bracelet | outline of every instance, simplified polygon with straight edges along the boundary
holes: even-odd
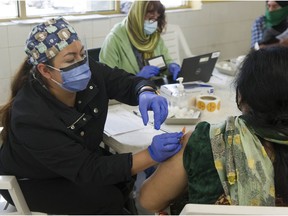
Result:
[[[158,91],[152,87],[150,86],[145,86],[141,88],[140,89],[137,94],[138,94],[138,96],[142,93],[146,91],[154,92],[155,94],[159,95]]]

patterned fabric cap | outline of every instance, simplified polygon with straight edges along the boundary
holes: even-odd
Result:
[[[67,46],[73,42],[73,41],[78,40],[78,36],[74,28],[63,18],[59,17],[60,18],[54,18],[47,21],[43,23],[39,24],[34,27],[29,35],[28,39],[26,41],[25,51],[28,56],[29,60],[31,64],[36,65],[42,62],[45,62],[54,57],[62,50]]]

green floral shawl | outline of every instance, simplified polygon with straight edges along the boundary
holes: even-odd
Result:
[[[288,144],[287,137],[282,134],[275,131],[267,130],[255,130],[247,126],[241,117],[229,117],[226,122],[221,124],[211,125],[210,130],[210,137],[215,166],[219,175],[227,200],[233,205],[248,205],[275,206],[275,200],[274,173],[273,165],[260,141],[257,136],[257,135],[267,140],[282,144]]]

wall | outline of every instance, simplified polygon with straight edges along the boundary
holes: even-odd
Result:
[[[167,21],[172,24],[176,24],[180,26],[183,32],[193,54],[201,54],[206,52],[220,50],[221,54],[220,60],[238,56],[246,53],[250,47],[250,31],[253,20],[264,11],[264,3],[261,1],[234,1],[232,2],[204,3],[202,10],[192,11],[191,10],[167,12]],[[24,44],[28,34],[34,24],[14,24],[12,25],[0,24],[0,63],[1,67],[0,76],[0,104],[5,103],[9,96],[9,91],[11,78],[25,57],[24,48]],[[120,22],[123,18],[123,14],[111,17],[104,17],[91,20],[77,21],[70,21],[80,34],[81,38],[85,38],[88,48],[95,47],[100,47],[106,35],[115,23]]]

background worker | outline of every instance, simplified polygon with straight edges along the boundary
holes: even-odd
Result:
[[[134,1],[130,9],[127,17],[122,22],[115,25],[107,36],[101,48],[99,60],[111,67],[117,67],[142,77],[156,79],[156,76],[171,75],[175,81],[180,71],[180,67],[178,64],[174,63],[170,56],[162,38],[161,39],[161,34],[166,25],[165,12],[165,6],[158,0],[155,1]],[[160,71],[159,67],[147,65],[146,60],[155,57],[161,56],[162,54],[167,65],[167,68],[164,72]]]

